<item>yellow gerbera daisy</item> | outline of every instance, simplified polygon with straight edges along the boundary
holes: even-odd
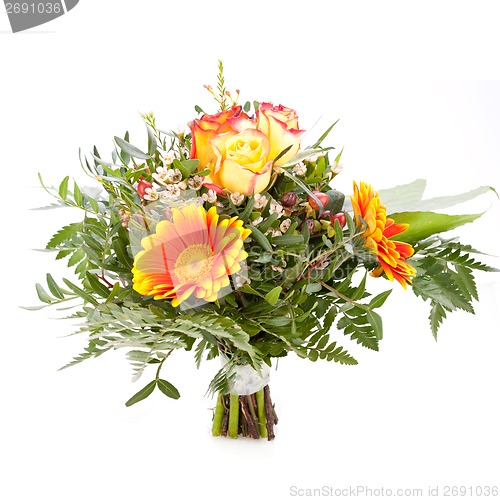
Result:
[[[365,246],[375,253],[380,264],[371,274],[376,277],[384,273],[390,281],[396,280],[405,288],[416,274],[415,269],[405,261],[409,257],[415,253],[411,245],[389,239],[406,230],[409,224],[397,224],[391,219],[386,217],[386,207],[382,204],[378,193],[374,193],[372,186],[361,181],[359,186],[354,182],[354,194],[351,198],[356,225],[361,228],[362,224],[359,218],[361,216],[367,226],[362,235],[365,239]]]
[[[143,295],[152,296],[156,299],[172,299],[172,305],[176,307],[192,295],[209,302],[217,301],[219,290],[229,285],[229,276],[241,270],[240,264],[248,255],[243,248],[243,242],[249,235],[251,231],[243,228],[243,222],[236,217],[220,220],[214,206],[208,212],[201,206],[188,205],[180,209],[172,209],[172,221],[164,220],[157,224],[155,233],[142,239],[141,244],[143,248],[135,257],[133,270],[133,289]]]

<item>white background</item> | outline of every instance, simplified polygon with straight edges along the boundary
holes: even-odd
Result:
[[[385,336],[379,353],[352,348],[361,363],[356,367],[308,363],[289,356],[272,375],[272,392],[280,418],[274,443],[217,439],[210,437],[211,401],[202,395],[218,363],[207,363],[197,372],[190,353],[175,353],[164,373],[180,390],[183,398],[176,402],[157,394],[128,410],[123,403],[149,379],[130,384],[130,369],[121,351],[61,372],[55,371],[85,346],[83,337],[60,338],[72,331],[68,322],[54,320],[56,311],[26,312],[18,306],[37,304],[33,284],[50,271],[58,277],[72,274],[48,254],[36,252],[63,223],[78,219],[79,213],[27,210],[50,201],[37,186],[36,172],[41,170],[48,182],[58,183],[66,174],[83,181],[78,161],[78,147],[88,152],[95,143],[103,153],[112,150],[111,137],[130,129],[132,140],[143,147],[146,136],[138,113],[154,110],[161,128],[174,128],[192,118],[194,103],[215,111],[202,83],[214,83],[217,59],[224,59],[228,87],[241,89],[243,99],[269,100],[296,108],[304,127],[314,139],[335,119],[341,118],[329,142],[345,149],[338,187],[349,194],[351,179],[364,179],[379,189],[426,177],[429,195],[459,193],[484,184],[500,187],[500,89],[498,55],[499,37],[494,2],[399,3],[321,2],[142,2],[83,0],[73,11],[53,22],[22,34],[11,35],[6,15],[0,11],[0,158],[2,177],[1,331],[0,496],[7,499],[160,498],[290,498],[290,488],[366,486],[373,488],[424,488],[439,485],[500,485],[499,376],[499,276],[478,275],[481,299],[474,316],[457,312],[444,325],[436,344],[427,325],[427,305],[398,288],[383,309]],[[464,207],[468,211],[490,209],[480,221],[457,232],[463,241],[498,255],[499,204],[492,195]],[[388,287],[387,282],[372,280],[374,291]],[[498,259],[486,259],[498,267]]]

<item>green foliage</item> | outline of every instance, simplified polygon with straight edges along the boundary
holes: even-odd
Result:
[[[156,391],[174,399],[180,397],[179,391],[159,374],[168,357],[178,349],[192,350],[196,365],[222,355],[227,361],[210,383],[208,393],[228,393],[234,375],[231,368],[238,364],[251,364],[256,370],[278,358],[293,354],[313,362],[321,360],[354,366],[358,362],[348,351],[356,344],[376,351],[383,336],[382,318],[377,311],[387,300],[391,290],[370,296],[368,272],[378,266],[378,259],[365,246],[363,220],[355,221],[347,211],[344,228],[331,215],[346,210],[345,195],[329,186],[337,173],[342,150],[331,160],[331,148],[321,146],[337,122],[327,129],[310,148],[300,151],[283,166],[274,168],[272,180],[266,192],[234,201],[226,190],[217,199],[216,205],[221,221],[237,216],[251,232],[245,243],[248,282],[236,287],[237,277],[231,276],[233,287],[220,294],[217,301],[189,310],[174,308],[169,300],[157,300],[139,295],[133,288],[134,253],[142,242],[130,229],[142,224],[151,232],[165,215],[139,193],[139,181],[154,183],[166,168],[173,169],[184,189],[199,182],[195,177],[208,175],[211,171],[190,156],[192,135],[158,130],[153,114],[144,114],[147,137],[141,147],[134,145],[127,131],[122,137],[115,136],[110,161],[106,161],[95,147],[88,159],[80,155],[81,168],[101,187],[101,193],[81,187],[67,175],[57,187],[47,186],[39,175],[41,184],[54,201],[44,209],[71,207],[80,211],[81,218],[57,231],[48,242],[45,251],[56,252],[56,260],[66,260],[75,277],[56,280],[47,273],[46,282],[35,286],[41,305],[30,309],[52,306],[65,308],[70,301],[77,311],[68,316],[80,324],[78,332],[86,337],[86,347],[65,368],[115,349],[125,349],[136,381],[151,367],[157,368],[156,377],[127,401],[127,407],[143,400]],[[411,261],[418,273],[413,282],[413,291],[431,304],[430,322],[434,336],[448,312],[458,309],[473,312],[472,302],[478,298],[473,272],[493,270],[469,256],[477,251],[456,241],[425,237],[471,221],[477,216],[449,216],[427,212],[394,214],[397,222],[410,222],[411,226],[398,240],[416,242],[416,252]],[[420,203],[425,183],[418,181],[387,194],[388,204]],[[226,89],[221,62],[216,90],[209,89],[223,111],[236,102]],[[486,187],[461,196],[427,201],[427,206],[438,203],[454,203],[484,193]],[[185,195],[198,199],[207,210],[215,203],[207,199],[207,186]],[[244,104],[244,112],[251,113],[251,103]],[[327,201],[324,207],[318,197],[319,193]],[[311,199],[322,209],[315,211]],[[159,193],[167,187],[157,186]],[[288,147],[276,159],[287,153]]]
[[[448,313],[460,309],[473,314],[473,301],[478,299],[478,294],[473,273],[474,270],[493,272],[498,270],[473,259],[469,253],[479,253],[468,245],[462,245],[454,239],[445,240],[439,237],[434,237],[415,245],[416,252],[410,263],[417,269],[417,275],[413,280],[412,287],[415,294],[430,302],[431,308],[429,319],[432,332],[436,339],[439,328]]]

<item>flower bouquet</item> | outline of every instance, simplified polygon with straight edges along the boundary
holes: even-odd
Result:
[[[115,139],[110,162],[103,159],[95,147],[90,159],[81,157],[82,167],[100,189],[81,187],[66,176],[57,188],[41,185],[56,199],[51,207],[70,206],[81,210],[81,218],[57,231],[46,246],[75,270],[75,277],[58,282],[48,273],[45,285],[35,285],[43,307],[79,301],[71,318],[80,320],[79,332],[87,337],[86,349],[66,366],[124,347],[137,380],[153,364],[155,377],[125,403],[128,407],[158,391],[175,400],[181,396],[175,386],[160,375],[169,356],[178,349],[192,350],[197,366],[204,359],[220,358],[221,364],[207,391],[216,397],[212,435],[273,439],[278,420],[269,389],[269,369],[274,359],[293,354],[313,362],[320,359],[352,366],[358,363],[344,345],[350,341],[377,351],[383,334],[382,319],[378,311],[388,299],[391,289],[373,296],[368,292],[372,278],[382,278],[410,289],[430,305],[430,326],[434,337],[447,313],[460,309],[473,313],[472,302],[478,298],[473,271],[495,271],[470,256],[479,252],[455,239],[446,239],[440,234],[474,220],[480,215],[450,215],[434,212],[492,190],[486,186],[462,195],[423,200],[424,180],[378,192],[365,182],[354,182],[350,199],[335,188],[335,178],[341,171],[341,154],[323,144],[335,124],[307,147],[301,141],[303,134],[295,110],[265,102],[238,104],[239,91],[233,94],[226,90],[220,63],[217,88],[207,87],[220,108],[210,115],[196,105],[197,116],[185,131],[175,132],[159,130],[153,114],[142,115],[147,131],[147,147],[133,146],[128,133]]]

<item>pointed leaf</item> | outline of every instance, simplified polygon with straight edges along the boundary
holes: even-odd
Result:
[[[174,399],[179,399],[180,395],[179,391],[171,383],[167,381],[162,379],[158,379],[157,382],[158,387],[161,391],[164,394],[168,397]]]
[[[278,286],[276,287],[266,294],[265,299],[268,303],[272,305],[276,305],[279,299],[280,293],[281,295],[282,287]]]
[[[129,407],[147,398],[153,391],[156,385],[156,380],[153,381],[149,383],[133,396],[124,404],[128,407]]]
[[[126,153],[135,158],[144,159],[150,159],[150,155],[145,153],[125,140],[115,136],[114,139],[119,148]]]

